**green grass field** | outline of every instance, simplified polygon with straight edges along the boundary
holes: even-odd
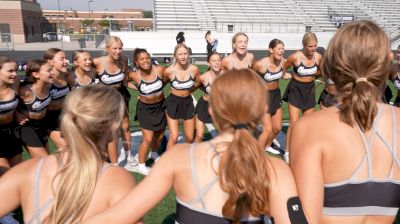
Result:
[[[155,224],[161,223],[166,224],[173,224],[175,219],[175,193],[171,190],[167,197],[162,201],[144,217],[144,223]],[[130,128],[131,132],[140,131],[140,127],[136,121],[134,121],[134,116],[136,109],[136,100],[139,94],[135,91],[129,90],[132,96],[129,106],[130,116]],[[283,121],[287,122],[289,118],[288,113],[287,103],[283,102],[282,108],[283,112]],[[325,85],[321,82],[316,82],[316,100],[317,100]],[[280,80],[280,89],[283,96],[283,94],[289,81],[289,80]],[[136,173],[132,173],[138,183],[144,178],[142,175]],[[200,90],[196,90],[193,94],[197,100],[200,98],[202,94]],[[202,73],[206,71],[208,67],[204,65],[199,65],[200,72]],[[167,96],[170,89],[168,84],[164,90],[165,95]],[[16,216],[20,220],[22,220],[22,215],[19,209]],[[55,147],[50,141],[50,151],[56,151]],[[24,159],[28,159],[29,156],[25,151],[23,155]],[[390,82],[390,86],[392,90],[394,95],[397,95],[393,87]],[[131,147],[137,147],[136,145]],[[133,214],[136,211],[132,211]],[[397,220],[395,223],[399,223]],[[319,106],[316,107],[319,109]]]

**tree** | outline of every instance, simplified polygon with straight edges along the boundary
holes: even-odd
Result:
[[[145,11],[147,10],[143,11],[143,14],[144,18],[153,18],[153,12],[151,11]]]
[[[81,22],[84,27],[91,26],[93,23],[94,25],[94,19],[83,19],[85,20],[81,20]]]
[[[106,19],[103,19],[98,22],[98,23],[101,27],[105,28],[106,27],[110,27],[110,20]]]

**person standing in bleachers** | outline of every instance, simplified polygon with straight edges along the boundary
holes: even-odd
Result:
[[[206,45],[207,55],[209,55],[213,52],[217,51],[218,40],[217,39],[212,37],[211,35],[211,31],[207,31],[205,35]]]

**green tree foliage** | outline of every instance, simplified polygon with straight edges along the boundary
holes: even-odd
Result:
[[[85,20],[81,20],[81,22],[84,27],[93,25],[94,23],[94,19],[83,19]]]
[[[110,20],[104,19],[100,20],[98,23],[101,27],[105,28],[103,27],[109,27],[110,25]]]
[[[144,18],[153,18],[153,12],[151,11],[143,11],[143,14]]]

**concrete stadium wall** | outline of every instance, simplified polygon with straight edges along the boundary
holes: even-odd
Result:
[[[124,44],[124,49],[131,50],[138,47],[147,49],[150,53],[167,54],[172,54],[176,43],[175,37],[177,33],[175,32],[111,32],[111,35],[120,37]],[[302,38],[305,33],[247,33],[249,40],[248,50],[263,50],[267,49],[269,42],[275,38],[281,39],[285,44],[285,50],[294,50],[302,48]],[[206,54],[206,44],[204,36],[206,32],[193,32],[187,31],[185,34],[186,43],[192,50],[193,54]],[[231,40],[234,33],[224,33],[212,32],[212,37],[218,39],[218,52],[223,53],[229,53],[232,51]],[[327,46],[334,33],[335,32],[322,32],[316,34],[319,40],[318,46],[328,47]]]

